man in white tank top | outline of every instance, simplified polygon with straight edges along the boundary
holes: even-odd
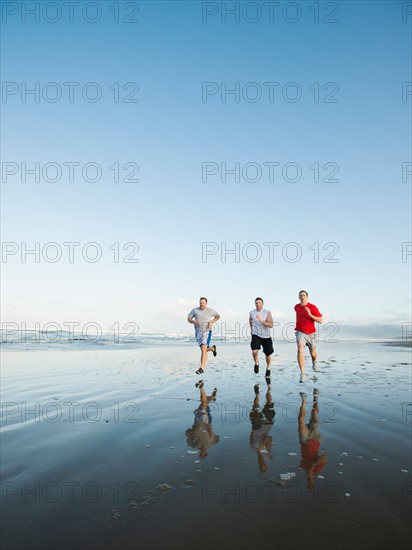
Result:
[[[271,312],[269,310],[263,309],[263,299],[258,296],[255,300],[256,309],[251,311],[249,317],[249,321],[252,337],[251,344],[252,354],[254,361],[254,371],[257,375],[259,371],[259,357],[258,359],[259,350],[262,348],[266,358],[266,364],[267,366],[265,375],[267,379],[270,377],[271,361],[271,356],[274,352],[272,339],[270,330],[273,326],[273,320]]]

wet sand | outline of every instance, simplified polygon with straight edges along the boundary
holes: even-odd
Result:
[[[390,346],[403,347],[408,348],[412,348],[412,340],[407,340],[405,341],[392,341],[384,342],[384,345]]]
[[[411,533],[409,521],[412,500],[411,433],[411,350],[367,343],[319,344],[319,375],[300,385],[293,343],[276,344],[270,387],[264,380],[263,356],[259,375],[255,375],[247,344],[221,344],[217,358],[209,357],[202,390],[197,387],[198,350],[195,345],[151,347],[133,350],[6,352],[2,359],[2,547],[8,550],[66,549],[186,549],[210,547],[248,549],[255,547],[364,549],[409,548]],[[281,474],[289,474],[289,480],[282,481]]]

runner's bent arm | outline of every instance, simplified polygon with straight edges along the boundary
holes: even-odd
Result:
[[[271,312],[269,311],[265,322],[265,326],[269,328],[273,328],[273,320]]]
[[[209,329],[211,325],[216,322],[220,319],[220,315],[218,313],[217,315],[213,317],[214,318],[209,321]]]
[[[266,321],[260,320],[261,323],[265,326],[269,328],[272,328],[273,326],[273,319],[271,313],[272,312],[268,312],[267,316]]]
[[[316,322],[318,322],[320,325],[323,321],[323,317],[321,316],[316,317],[318,316],[313,315],[308,307],[305,307],[306,310],[310,318]]]

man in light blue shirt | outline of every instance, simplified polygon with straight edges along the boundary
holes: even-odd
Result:
[[[201,349],[201,363],[200,367],[195,373],[199,375],[203,374],[207,359],[207,353],[211,351],[216,358],[217,353],[216,346],[210,346],[212,334],[211,326],[216,322],[217,322],[220,316],[215,310],[207,307],[207,300],[205,297],[201,297],[199,301],[199,307],[192,309],[187,318],[188,322],[195,325],[195,333],[196,339]]]

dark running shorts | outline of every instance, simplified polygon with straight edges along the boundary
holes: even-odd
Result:
[[[273,354],[274,350],[273,346],[272,339],[271,337],[267,338],[262,338],[254,334],[252,334],[251,349],[254,350],[258,350],[262,347],[263,351],[266,356]]]

